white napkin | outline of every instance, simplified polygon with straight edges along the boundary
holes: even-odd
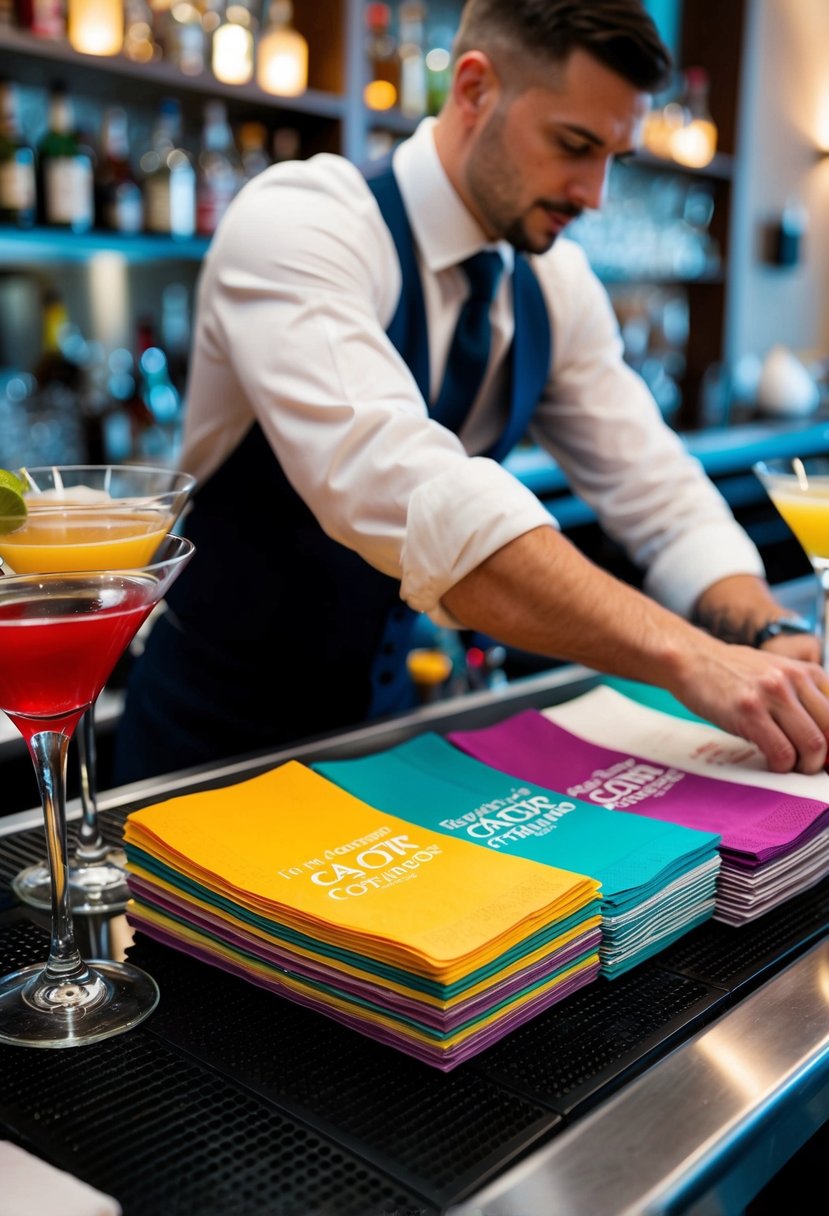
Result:
[[[115,1199],[97,1190],[68,1173],[54,1167],[7,1141],[0,1141],[0,1216],[30,1216],[47,1210],[57,1212],[62,1216],[121,1216],[121,1206]]]

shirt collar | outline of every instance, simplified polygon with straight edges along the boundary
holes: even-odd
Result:
[[[504,261],[507,274],[512,272],[514,261],[514,250],[506,241],[488,242],[480,226],[465,206],[447,177],[437,152],[434,137],[435,119],[430,117],[421,121],[412,137],[398,147],[393,155],[393,168],[420,255],[427,268],[434,273],[455,265],[485,248],[497,249]]]

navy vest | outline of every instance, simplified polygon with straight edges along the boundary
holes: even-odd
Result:
[[[399,599],[400,582],[378,572],[356,554],[329,538],[292,487],[257,423],[230,456],[196,493],[185,527],[196,546],[196,556],[171,589],[167,601],[181,627],[180,644],[200,656],[186,680],[195,682],[192,699],[224,718],[227,730],[243,721],[262,723],[262,739],[249,735],[239,751],[318,734],[412,706],[415,696],[404,660],[416,615]],[[501,460],[525,432],[549,374],[551,350],[550,327],[542,293],[526,259],[517,256],[513,286],[516,324],[512,355],[511,409],[504,431],[487,455]],[[429,349],[422,289],[411,230],[393,173],[389,167],[367,180],[396,244],[404,286],[388,335],[412,371],[426,402],[429,398]]]

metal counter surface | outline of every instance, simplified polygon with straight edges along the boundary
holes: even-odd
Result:
[[[0,1047],[0,1133],[121,1199],[125,1216],[532,1216],[736,1216],[829,1115],[829,880],[739,931],[709,922],[613,983],[596,982],[449,1074],[441,1074],[321,1017],[138,936],[129,956],[159,981],[163,1000],[150,1019],[127,1035],[64,1053]],[[499,693],[479,693],[305,745],[110,791],[101,797],[102,818],[115,839],[128,810],[176,794],[243,779],[290,758],[302,760],[369,753],[421,732],[485,725],[528,706],[546,706],[579,694],[598,679],[588,668],[564,667],[511,684]],[[0,909],[9,876],[43,846],[38,810],[0,819]],[[43,927],[12,906],[0,914],[0,966],[5,970],[45,955]]]

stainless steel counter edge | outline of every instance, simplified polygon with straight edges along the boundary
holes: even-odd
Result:
[[[829,941],[822,941],[713,1023],[536,1153],[463,1204],[451,1208],[451,1216],[658,1216],[677,1212],[697,1216],[739,1212],[803,1143],[829,1118]]]

